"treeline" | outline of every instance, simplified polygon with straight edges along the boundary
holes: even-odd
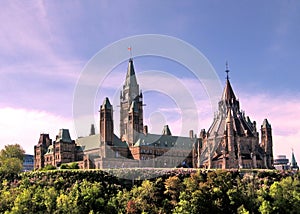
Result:
[[[53,170],[22,173],[16,176],[8,176],[0,173],[1,180],[0,189],[0,213],[129,213],[247,213],[300,213],[300,190],[299,173],[292,172],[264,171],[211,171],[175,169],[171,170],[150,170],[124,169],[117,171],[125,177],[124,173],[134,175],[136,179],[123,179],[114,176],[107,171],[95,170]],[[161,176],[145,180],[141,180],[143,173],[157,173]]]

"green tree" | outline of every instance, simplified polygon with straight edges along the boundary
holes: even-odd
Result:
[[[43,194],[44,200],[44,205],[45,203],[47,213],[53,213],[55,211],[56,205],[56,198],[58,197],[57,194],[58,194],[54,187],[50,187],[49,189],[44,189],[44,196]]]
[[[25,152],[23,148],[18,144],[11,144],[9,145],[5,145],[5,148],[0,151],[0,157],[5,159],[6,158],[16,158],[22,161],[23,161]]]
[[[23,191],[17,196],[15,202],[14,200],[14,205],[10,213],[29,213],[33,213],[32,207],[33,207],[32,197],[32,193],[30,189],[23,189]]]
[[[300,183],[298,179],[293,179],[292,177],[288,177],[283,179],[279,182],[275,181],[270,187],[269,196],[271,196],[271,200],[269,201],[273,203],[271,205],[274,212],[275,213],[283,213],[289,211],[289,213],[299,213],[300,199]]]
[[[7,180],[3,180],[0,186],[1,186],[0,193],[0,213],[5,213],[5,211],[9,210],[12,208],[16,197],[19,192],[12,189],[9,182]]]
[[[15,174],[20,173],[23,167],[23,161],[25,152],[19,144],[16,144],[12,145],[6,145],[5,148],[0,151],[0,172],[8,174]]]
[[[78,213],[77,209],[76,208],[76,203],[75,205],[71,199],[65,194],[61,192],[61,194],[57,197],[56,201],[57,205],[57,208],[56,213]],[[75,208],[76,210],[73,209]]]

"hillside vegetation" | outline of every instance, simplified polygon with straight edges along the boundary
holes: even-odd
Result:
[[[114,173],[127,178],[131,176],[132,179],[122,179],[114,176],[107,171],[97,170],[56,170],[28,172],[17,175],[11,174],[0,174],[1,179],[0,190],[0,213],[110,213],[238,213],[300,213],[300,190],[299,173],[291,172],[265,171],[207,171],[191,169],[142,169],[125,169],[115,170]],[[143,181],[142,179],[150,175],[160,175]]]

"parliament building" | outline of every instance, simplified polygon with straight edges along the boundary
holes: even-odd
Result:
[[[34,147],[34,168],[39,169],[49,165],[58,166],[76,161],[81,169],[127,168],[139,167],[158,168],[165,168],[182,167],[235,169],[246,168],[273,168],[272,130],[267,118],[262,123],[260,138],[255,121],[251,121],[240,108],[239,102],[234,93],[228,77],[228,69],[226,84],[218,106],[218,110],[212,124],[208,130],[201,130],[199,136],[195,135],[190,131],[189,137],[173,136],[167,124],[162,129],[162,134],[149,133],[148,128],[143,121],[143,95],[139,88],[132,59],[129,59],[125,82],[120,97],[120,133],[118,137],[114,132],[113,107],[108,98],[105,98],[99,110],[99,117],[100,133],[96,135],[93,124],[89,136],[72,140],[68,129],[60,129],[58,134],[53,141],[48,134],[40,134],[38,142]]]

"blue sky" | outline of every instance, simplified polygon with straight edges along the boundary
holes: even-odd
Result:
[[[114,42],[126,37],[142,34],[161,34],[176,37],[187,42],[202,52],[214,67],[223,84],[225,79],[225,61],[229,62],[231,82],[243,108],[249,116],[260,125],[266,116],[273,127],[274,153],[291,156],[291,146],[295,151],[297,160],[300,161],[300,121],[300,87],[299,83],[300,53],[300,5],[299,1],[217,1],[132,1],[3,1],[0,16],[0,114],[1,146],[11,143],[20,143],[28,153],[33,153],[33,146],[37,143],[40,132],[48,132],[54,139],[60,127],[69,128],[76,139],[72,116],[73,93],[82,70],[88,61],[100,50]],[[158,117],[158,125],[168,123],[176,134],[178,114],[170,114],[177,111],[171,100],[159,105],[149,105],[159,97],[163,101],[162,95],[149,94],[145,98],[147,105],[145,122],[153,123],[152,131],[157,132],[154,120]],[[188,83],[193,91],[193,79],[185,73],[183,68],[175,64],[153,58],[136,58],[135,65],[137,73],[147,70],[164,70],[178,76]],[[213,114],[207,105],[207,101],[199,98],[199,103],[203,128],[209,129]],[[126,63],[122,63],[115,69],[119,76],[109,85],[119,87],[125,76]],[[111,96],[115,91],[99,94],[94,102],[98,105],[102,102],[103,96]],[[200,90],[197,96],[204,98],[206,93]]]

